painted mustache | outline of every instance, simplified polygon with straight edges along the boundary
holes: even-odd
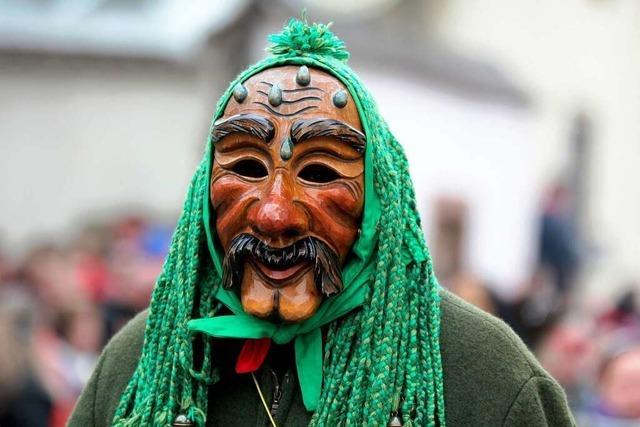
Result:
[[[286,247],[276,248],[269,246],[251,234],[243,233],[233,238],[223,263],[223,285],[227,290],[240,285],[243,275],[245,258],[251,257],[270,268],[279,269],[285,269],[301,262],[308,261],[313,265],[315,286],[327,297],[337,294],[342,291],[343,287],[338,256],[326,243],[312,236],[305,237]]]

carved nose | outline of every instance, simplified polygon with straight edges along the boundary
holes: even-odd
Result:
[[[261,200],[254,204],[248,212],[248,220],[254,233],[263,238],[270,239],[281,239],[288,240],[301,235],[307,231],[308,223],[305,213],[293,202],[294,194],[293,184],[285,171],[276,171]]]

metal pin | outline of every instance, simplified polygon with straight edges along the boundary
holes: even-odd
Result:
[[[336,107],[341,108],[345,107],[347,103],[348,99],[348,95],[346,91],[344,90],[340,90],[334,94],[333,98],[333,102]]]
[[[271,88],[268,96],[268,100],[271,105],[275,107],[279,106],[282,102],[282,92],[278,84],[274,84]]]
[[[247,89],[241,84],[237,84],[234,89],[233,92],[233,96],[235,100],[239,103],[243,103],[247,97],[248,93]]]
[[[290,138],[286,138],[283,142],[280,151],[280,155],[282,159],[286,161],[290,159],[292,156],[293,144]]]
[[[177,416],[172,424],[172,427],[191,427],[195,424],[189,420],[186,415],[181,414]]]
[[[302,86],[306,86],[309,85],[310,81],[310,73],[308,68],[305,64],[299,68],[299,69],[296,76],[296,83]]]
[[[398,415],[393,415],[390,419],[387,425],[387,427],[402,427],[403,425]]]

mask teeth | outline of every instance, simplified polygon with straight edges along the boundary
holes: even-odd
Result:
[[[271,266],[280,267],[280,268],[293,265],[300,261],[305,259],[312,260],[310,256],[313,252],[309,248],[311,244],[306,238],[293,244],[292,246],[280,249],[272,248],[269,247],[263,243],[258,243],[254,251],[250,248],[243,252],[246,255],[251,255],[265,264]]]
[[[293,261],[297,256],[297,253],[295,245],[291,250],[287,252],[283,260],[284,264],[286,265],[293,264],[292,260]]]
[[[267,265],[271,266],[275,266],[277,259],[275,255],[271,253],[268,253],[266,258],[265,261]]]
[[[265,251],[266,249],[264,245],[264,244],[259,243],[261,244],[258,244],[253,252],[256,257],[260,259],[266,258],[265,257]]]

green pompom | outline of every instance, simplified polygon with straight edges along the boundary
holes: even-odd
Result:
[[[309,24],[304,13],[303,14],[302,20],[292,18],[279,34],[272,34],[267,38],[273,45],[266,50],[275,55],[303,55],[312,54],[332,57],[340,61],[346,62],[349,58],[349,54],[343,41],[330,31],[331,22],[327,25],[317,23]]]

